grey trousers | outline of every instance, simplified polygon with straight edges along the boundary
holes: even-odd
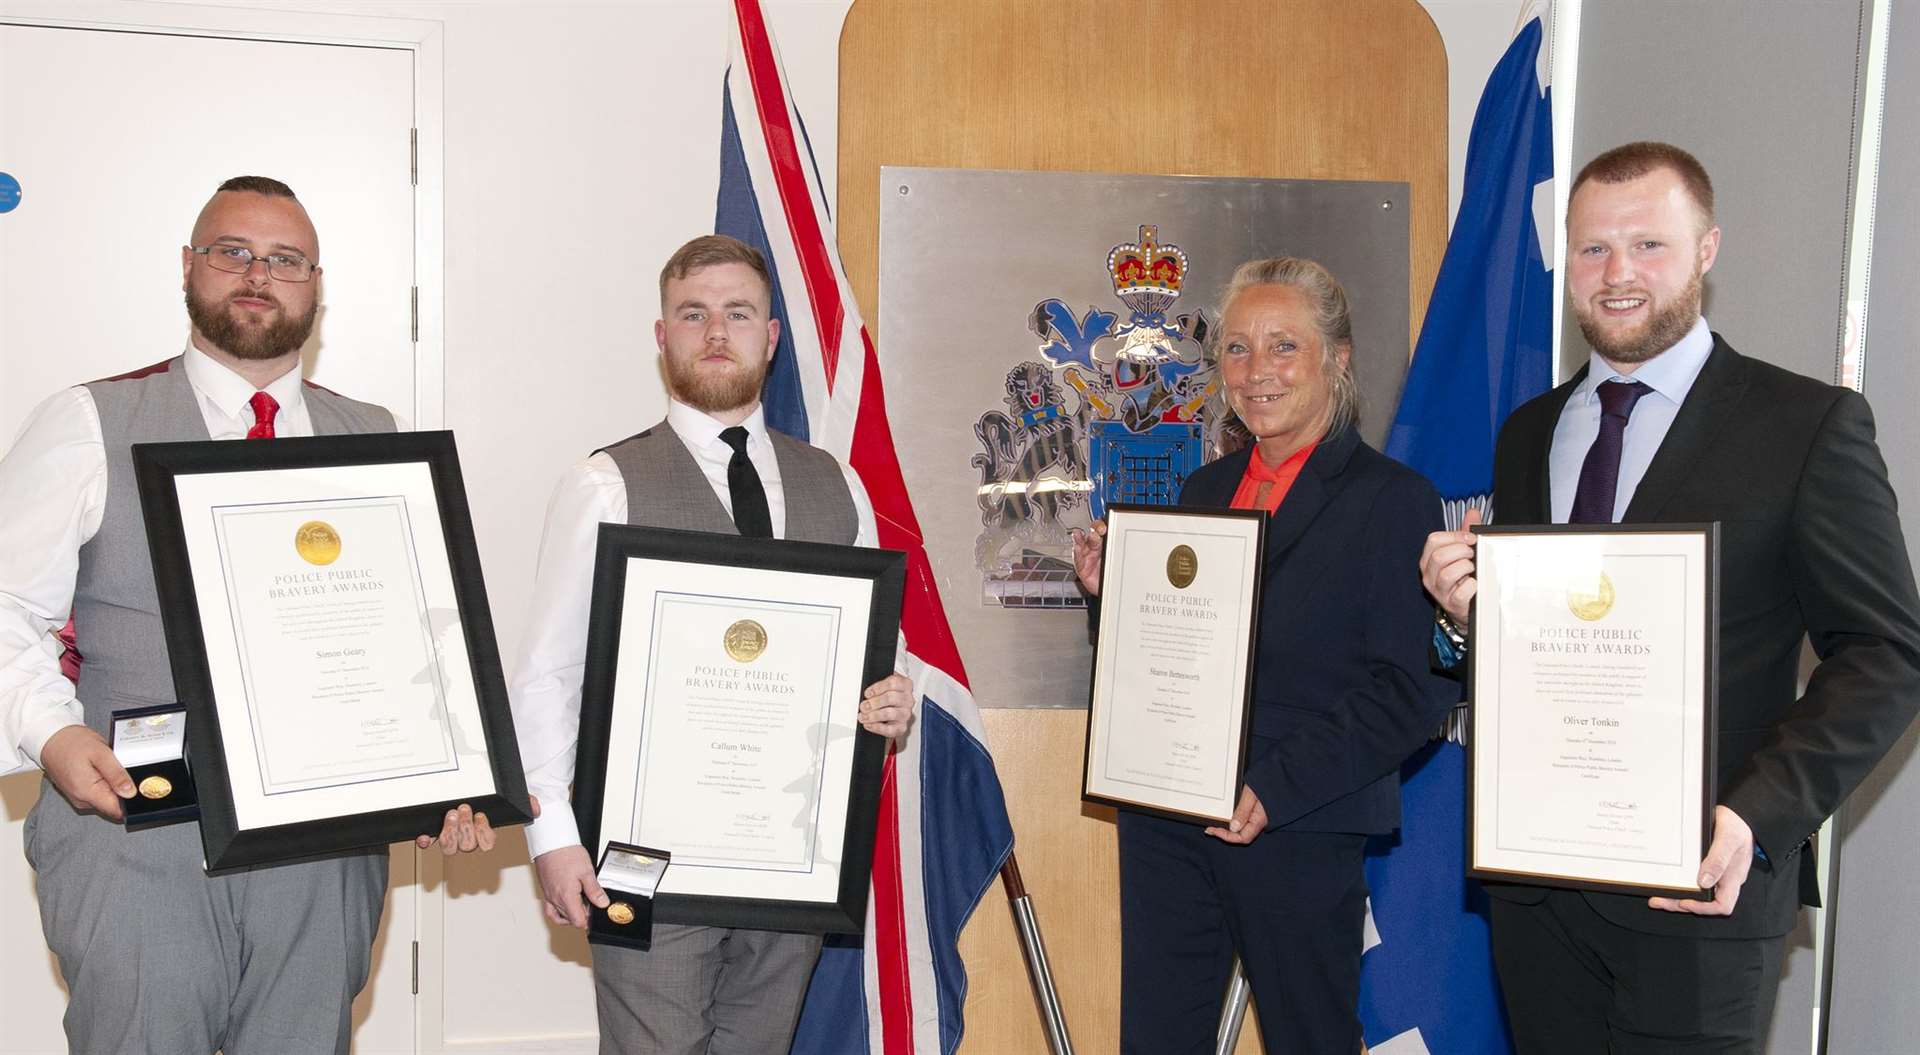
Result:
[[[352,1000],[366,981],[386,886],[388,859],[385,849],[207,877],[197,824],[188,822],[133,833],[98,816],[76,813],[48,781],[24,826],[24,847],[35,872],[43,929],[70,994],[64,1024],[71,1051],[88,1055],[316,1055],[348,1052]]]
[[[754,930],[655,924],[651,950],[645,952],[601,945],[591,945],[602,1055],[783,1055],[789,1048],[807,987],[822,946],[822,936]]]

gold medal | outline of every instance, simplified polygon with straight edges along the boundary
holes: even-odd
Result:
[[[628,903],[616,901],[607,908],[607,916],[614,924],[625,925],[632,923],[635,918],[634,909]]]
[[[297,529],[294,543],[296,551],[302,559],[313,565],[329,565],[339,557],[341,550],[341,538],[335,529],[327,522],[315,520],[304,523]]]
[[[723,637],[724,650],[737,662],[748,663],[758,658],[768,645],[768,633],[762,625],[750,619],[744,619],[735,622],[727,629]]]
[[[156,800],[168,797],[173,790],[173,786],[167,778],[159,775],[150,775],[142,780],[138,786],[139,794],[148,799]]]
[[[1573,615],[1582,620],[1590,622],[1597,621],[1606,616],[1613,606],[1616,598],[1615,588],[1608,576],[1601,572],[1596,590],[1590,593],[1577,590],[1569,590],[1567,596],[1568,606]]]
[[[1197,555],[1191,547],[1182,544],[1175,547],[1168,555],[1166,565],[1166,574],[1171,585],[1178,589],[1184,589],[1191,585],[1197,575],[1198,567]]]

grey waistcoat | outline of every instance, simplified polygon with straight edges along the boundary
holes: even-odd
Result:
[[[203,415],[186,374],[182,356],[151,368],[86,385],[98,410],[107,463],[107,493],[100,529],[80,550],[73,611],[78,650],[84,658],[77,689],[88,726],[107,736],[113,710],[173,701],[175,696],[130,448],[133,443],[209,440]],[[314,431],[318,435],[394,431],[391,413],[308,384],[302,394]]]
[[[732,534],[739,534],[733,519],[682,440],[664,420],[648,430],[604,448],[622,474],[628,497],[628,522],[633,525]],[[852,545],[858,532],[857,514],[842,469],[832,454],[769,429],[780,472],[785,504],[785,539]]]

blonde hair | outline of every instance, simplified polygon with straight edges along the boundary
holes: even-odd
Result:
[[[1293,257],[1277,257],[1244,262],[1234,272],[1221,297],[1217,311],[1222,320],[1235,299],[1253,287],[1273,285],[1288,286],[1300,292],[1312,307],[1314,324],[1322,340],[1322,368],[1330,386],[1331,412],[1327,428],[1329,437],[1358,422],[1360,409],[1357,385],[1352,372],[1352,322],[1350,305],[1344,287],[1325,267],[1310,259]],[[1343,362],[1337,351],[1344,348],[1348,353]]]

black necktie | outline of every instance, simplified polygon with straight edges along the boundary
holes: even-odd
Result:
[[[1585,458],[1578,481],[1569,523],[1613,523],[1617,495],[1619,470],[1623,447],[1624,432],[1634,406],[1642,396],[1653,390],[1639,381],[1608,380],[1598,387],[1597,393],[1602,405],[1599,431]]]
[[[771,538],[773,534],[766,494],[760,477],[746,451],[749,434],[744,427],[735,426],[723,430],[719,436],[734,451],[728,463],[728,482],[733,514],[739,534],[746,537]]]

